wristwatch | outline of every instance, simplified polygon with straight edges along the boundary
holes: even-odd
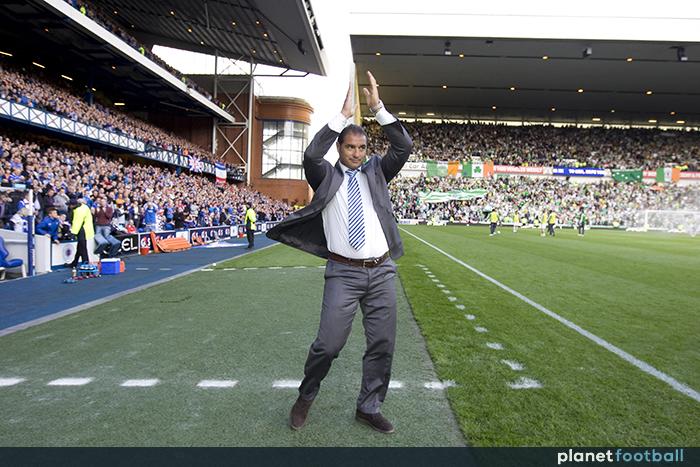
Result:
[[[369,107],[369,110],[372,115],[376,115],[384,106],[383,102],[380,100],[378,105],[375,108]]]

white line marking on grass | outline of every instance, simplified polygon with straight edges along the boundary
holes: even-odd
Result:
[[[126,387],[150,387],[154,386],[159,383],[159,379],[129,379],[131,380],[126,380],[119,386]]]
[[[465,305],[461,304],[456,304],[455,307],[460,310],[464,310],[465,309]]]
[[[416,239],[497,286],[520,299],[545,314],[613,353],[629,363],[635,366],[644,372],[670,385],[673,389],[690,397],[700,403],[700,393],[691,387],[684,384],[621,349],[577,325],[568,319],[564,318],[482,272],[415,235],[401,228],[401,230]]]
[[[474,327],[474,329],[476,332],[483,333],[487,333],[488,331],[488,329],[484,327],[478,326]]]
[[[305,266],[295,266],[294,269],[304,269],[307,267]]]
[[[247,268],[243,268],[243,270],[256,270],[259,268],[257,267],[245,267]]]
[[[524,369],[524,365],[518,362],[509,360],[501,360],[501,362],[505,364],[515,371],[521,371]]]
[[[223,268],[224,271],[233,271],[237,270],[237,268]]]
[[[200,271],[205,272],[210,272],[215,270],[211,268],[202,268],[204,269],[200,269]]]
[[[20,383],[26,381],[26,379],[24,378],[0,378],[0,387],[12,386]]]
[[[503,350],[503,345],[499,343],[496,343],[490,342],[486,344],[487,347],[496,350]]]
[[[159,268],[159,271],[170,271],[173,269],[171,268]]]
[[[436,278],[430,280],[435,283],[440,283],[439,279],[434,279]]]
[[[281,268],[283,267],[278,266],[274,266],[272,267],[268,267],[268,269],[273,270],[283,269]]]
[[[442,289],[446,287],[445,286],[444,284],[437,283],[439,284],[436,284],[437,287]]]
[[[522,389],[541,388],[542,384],[538,381],[530,378],[522,377],[516,381],[512,383],[508,383],[508,386],[513,389]]]
[[[457,298],[453,296],[448,296],[450,297],[447,297],[450,302],[453,302],[457,300]]]
[[[442,292],[446,294],[451,294],[451,291],[447,289],[443,289]]]
[[[301,380],[277,380],[272,383],[272,387],[275,388],[298,388],[301,384]]]
[[[404,383],[400,381],[390,381],[389,386],[387,387],[394,389],[399,389],[404,387]]]
[[[62,378],[51,381],[46,385],[53,386],[80,386],[88,384],[95,379],[91,377],[86,378]]]
[[[466,319],[472,321],[470,320],[474,320],[476,319],[475,315],[470,314],[466,314],[464,315]]]
[[[135,268],[135,270],[144,271],[146,271],[150,269],[148,268],[142,267],[139,267]]]
[[[428,382],[424,384],[424,387],[428,389],[441,390],[445,389],[449,387],[453,387],[457,385],[456,384],[455,382],[451,380],[446,380],[448,381],[438,381]]]
[[[324,269],[327,267],[324,265],[320,265],[322,266],[317,266],[318,269]]]
[[[238,380],[201,380],[197,385],[197,387],[204,388],[230,388],[234,387],[238,384]]]

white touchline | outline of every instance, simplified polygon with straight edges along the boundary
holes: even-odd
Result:
[[[520,389],[541,388],[542,384],[538,381],[530,378],[522,377],[516,381],[512,383],[508,383],[508,386],[514,389]]]
[[[46,385],[53,386],[80,386],[85,385],[93,381],[94,378],[89,377],[87,378],[62,378],[51,381]]]
[[[469,314],[465,314],[465,318],[468,320],[475,320],[475,315]]]
[[[439,252],[464,267],[520,299],[540,311],[613,353],[629,363],[635,366],[644,372],[670,385],[673,389],[686,395],[699,402],[700,402],[700,393],[694,389],[680,382],[671,376],[664,373],[603,339],[584,329],[567,319],[555,313],[489,276],[419,237],[401,228],[401,230],[421,242]]]
[[[142,271],[149,270],[149,268],[142,267],[138,267],[134,269]]]
[[[501,362],[505,364],[515,371],[521,371],[524,369],[524,365],[518,362],[509,360],[501,360]]]
[[[451,292],[451,291],[447,289],[443,289],[442,292],[446,294],[450,294]]]
[[[126,380],[119,386],[126,387],[150,387],[154,386],[159,383],[159,379],[129,379],[131,380]]]
[[[484,333],[488,332],[488,329],[484,327],[479,326],[475,326],[477,327],[474,327],[475,331],[480,333]]]
[[[436,284],[437,287],[442,289],[446,287],[445,286],[444,284],[437,283],[439,284]]]
[[[201,380],[197,385],[197,387],[206,388],[231,388],[236,386],[238,382],[237,380]]]
[[[227,271],[234,271],[237,269],[235,268],[225,268],[222,270]]]
[[[160,271],[168,271],[172,270],[172,268],[159,268]]]
[[[453,296],[448,296],[450,297],[447,297],[450,302],[453,302],[457,300],[457,298]]]
[[[214,271],[214,269],[208,268],[204,268],[199,271],[205,272],[209,272]]]
[[[274,270],[282,269],[282,267],[278,266],[277,266],[272,266],[274,267],[270,267],[267,269]]]
[[[6,386],[10,386],[18,384],[25,381],[27,379],[23,378],[0,378],[0,387]]]
[[[301,384],[301,380],[277,380],[273,382],[272,387],[277,388],[298,388]]]
[[[428,382],[424,384],[424,387],[428,389],[436,389],[441,390],[449,387],[453,387],[457,385],[456,384],[453,380],[448,380],[446,381]]]
[[[460,310],[464,310],[465,309],[465,305],[461,304],[456,304],[455,307]]]
[[[304,269],[307,267],[305,266],[295,266],[294,269]]]
[[[399,381],[390,381],[389,386],[389,388],[396,389],[403,388],[404,386],[403,382]]]
[[[431,279],[431,281],[435,283],[439,283],[440,282],[439,279]]]
[[[255,267],[247,267],[242,269],[246,270],[256,270],[259,268]]]
[[[499,343],[496,343],[490,342],[485,345],[488,347],[495,350],[501,350],[503,349],[503,345]]]

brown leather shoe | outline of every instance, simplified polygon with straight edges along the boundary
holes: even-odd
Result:
[[[355,416],[356,420],[366,424],[375,430],[385,434],[389,434],[394,433],[395,430],[393,426],[381,413],[369,414],[356,410],[356,414]]]
[[[299,430],[303,427],[305,423],[307,418],[308,412],[313,402],[313,400],[308,401],[301,398],[301,395],[296,401],[291,410],[290,415],[290,427],[295,430]]]

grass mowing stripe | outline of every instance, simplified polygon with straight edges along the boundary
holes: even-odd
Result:
[[[665,373],[664,373],[603,339],[595,335],[537,303],[491,277],[478,270],[405,229],[401,228],[402,231],[457,263],[537,309],[611,352],[645,372],[668,384],[677,391],[686,395],[699,402],[700,402],[700,393]]]

